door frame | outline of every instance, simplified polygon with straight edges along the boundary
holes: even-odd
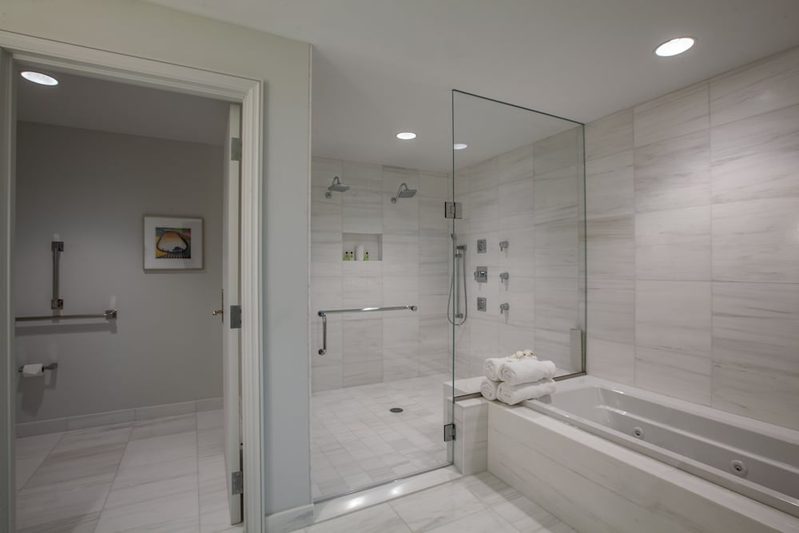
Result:
[[[244,519],[247,530],[253,532],[263,531],[263,491],[265,477],[263,456],[262,410],[264,393],[261,357],[263,350],[263,240],[263,126],[264,86],[262,81],[44,39],[0,30],[0,341],[4,355],[0,367],[0,479],[0,530],[15,531],[15,437],[16,369],[14,353],[15,314],[13,303],[15,192],[15,146],[16,114],[15,103],[16,65],[20,63],[45,69],[212,98],[242,104],[241,219],[241,264],[240,281],[242,316],[241,340],[242,424],[245,472],[259,475],[244,475]]]

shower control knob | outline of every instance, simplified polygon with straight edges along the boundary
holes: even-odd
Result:
[[[509,274],[508,272],[504,272],[499,274],[499,276],[501,280],[507,281],[509,278]]]

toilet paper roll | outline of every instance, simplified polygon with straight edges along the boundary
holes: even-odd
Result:
[[[27,364],[23,366],[22,374],[24,378],[40,376],[44,374],[43,368],[43,364]]]

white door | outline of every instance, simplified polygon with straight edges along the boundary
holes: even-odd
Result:
[[[230,106],[228,132],[225,144],[225,166],[223,192],[223,286],[222,294],[223,352],[224,442],[224,451],[231,525],[242,522],[242,494],[234,494],[234,475],[243,471],[241,448],[240,385],[240,329],[231,329],[231,306],[240,306],[239,278],[240,274],[239,258],[240,254],[240,140],[241,107],[235,104]]]

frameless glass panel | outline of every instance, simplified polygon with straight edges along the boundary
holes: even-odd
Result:
[[[397,150],[391,166],[380,161],[358,162],[344,158],[314,157],[312,164],[311,247],[312,475],[314,500],[323,500],[449,464],[452,444],[444,441],[444,426],[450,422],[453,372],[450,342],[452,330],[447,318],[452,222],[444,217],[444,206],[452,191],[449,167],[448,133],[444,127],[443,145],[439,151],[441,162],[436,168],[424,168],[412,150]],[[362,150],[362,160],[371,157],[368,151]]]
[[[583,127],[580,123],[458,91],[453,91],[453,197],[462,207],[463,217],[455,222],[458,245],[465,247],[466,283],[460,297],[465,303],[465,321],[454,327],[453,357],[456,376],[455,386],[465,394],[478,389],[485,359],[510,355],[530,348],[541,359],[555,362],[560,377],[585,371],[584,342],[585,318],[585,245]]]

